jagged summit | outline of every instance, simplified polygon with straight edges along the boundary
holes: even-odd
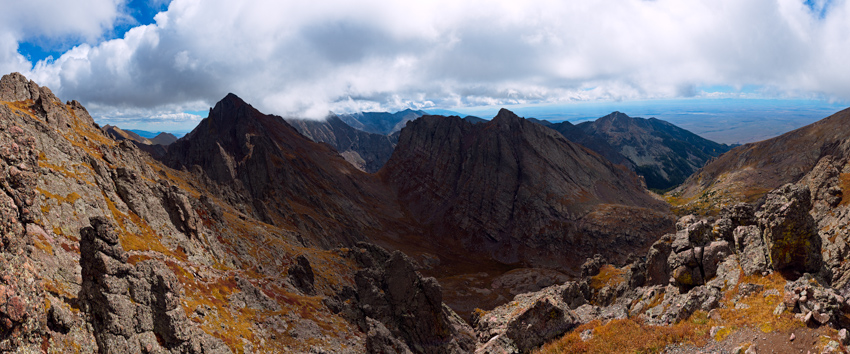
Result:
[[[513,112],[505,108],[501,108],[495,117],[490,121],[500,126],[505,125],[511,125],[515,124],[524,118],[519,117]]]
[[[505,263],[518,262],[564,264],[574,257],[552,257],[543,255],[551,247],[565,247],[574,253],[579,247],[568,240],[579,231],[582,219],[604,203],[645,209],[655,225],[663,225],[665,207],[646,192],[634,174],[610,163],[600,156],[568,141],[555,131],[521,118],[505,108],[489,122],[473,124],[456,117],[425,116],[409,123],[401,133],[395,153],[380,173],[396,190],[401,201],[420,222],[436,227],[439,234],[454,235],[466,234],[465,246],[479,251],[484,250]],[[648,240],[635,240],[634,244],[620,248],[618,252],[630,247],[648,247]],[[606,237],[601,231],[598,241]]]

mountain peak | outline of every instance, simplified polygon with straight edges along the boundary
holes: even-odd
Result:
[[[611,113],[610,114],[603,117],[599,118],[600,121],[608,121],[615,122],[620,121],[620,122],[631,119],[631,117],[625,114],[618,111],[615,111]]]
[[[247,107],[253,110],[252,106],[233,93],[228,93],[225,97],[216,103],[209,113],[210,122],[220,123],[235,122],[239,120],[244,114],[243,110]]]
[[[498,113],[491,121],[497,124],[501,124],[503,123],[507,124],[519,121],[523,119],[508,109],[502,108]]]
[[[22,101],[29,99],[36,101],[41,97],[45,97],[50,101],[59,101],[47,87],[41,87],[33,81],[28,79],[23,75],[17,72],[9,74],[3,75],[0,79],[0,100],[9,102]]]

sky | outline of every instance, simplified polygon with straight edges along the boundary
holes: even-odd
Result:
[[[315,0],[310,2],[287,0],[0,0],[0,73],[19,72],[54,91],[61,99],[82,101],[98,122],[148,130],[189,131],[216,102],[232,91],[262,111],[287,117],[321,119],[330,112],[395,111],[407,108],[486,112],[503,107],[523,109],[536,106],[539,116],[568,119],[587,107],[612,107],[627,103],[681,106],[681,102],[703,102],[723,107],[726,98],[747,102],[814,102],[833,109],[850,101],[850,0],[530,0],[526,1],[440,0]]]

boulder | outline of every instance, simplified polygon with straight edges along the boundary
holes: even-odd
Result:
[[[769,264],[767,256],[766,247],[760,229],[754,225],[748,226],[740,226],[735,229],[733,235],[736,251],[743,271],[745,275],[761,274],[767,271]]]
[[[653,244],[647,254],[646,261],[646,285],[666,285],[670,278],[670,270],[668,266],[668,258],[672,251],[672,243],[676,234],[666,234]]]
[[[479,341],[479,347],[476,353],[502,353],[529,352],[533,349],[565,333],[578,325],[581,321],[564,300],[564,291],[573,293],[576,288],[572,285],[556,285],[534,293],[523,294],[516,296],[512,302],[498,307],[486,313],[478,315],[473,321]]]
[[[764,204],[756,215],[760,227],[762,231],[769,258],[774,269],[809,272],[818,272],[822,266],[821,245],[821,239],[817,232],[815,221],[809,213],[812,207],[809,189],[804,185],[787,184],[767,194]]]

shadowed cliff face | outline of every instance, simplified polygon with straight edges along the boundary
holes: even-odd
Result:
[[[468,249],[485,251],[502,262],[566,266],[569,261],[565,254],[576,255],[588,251],[574,249],[589,233],[582,230],[585,218],[603,205],[616,204],[640,209],[655,219],[669,220],[665,215],[666,205],[652,197],[643,187],[635,174],[574,143],[568,141],[555,131],[523,119],[503,109],[492,121],[474,125],[455,117],[426,116],[410,123],[401,133],[396,152],[379,175],[397,191],[400,201],[418,221],[433,228],[435,235],[460,239]],[[620,249],[606,252],[612,254],[647,247],[654,239],[649,234],[620,245]]]
[[[197,128],[170,146],[165,162],[174,167],[191,169],[196,165],[213,181],[224,188],[221,192],[228,199],[236,202],[265,222],[297,225],[304,235],[318,246],[331,247],[339,243],[348,244],[365,239],[366,235],[382,232],[393,233],[385,226],[401,216],[393,206],[394,202],[377,180],[355,168],[344,160],[329,146],[313,142],[300,134],[280,117],[262,114],[233,94],[229,94],[215,106]]]

